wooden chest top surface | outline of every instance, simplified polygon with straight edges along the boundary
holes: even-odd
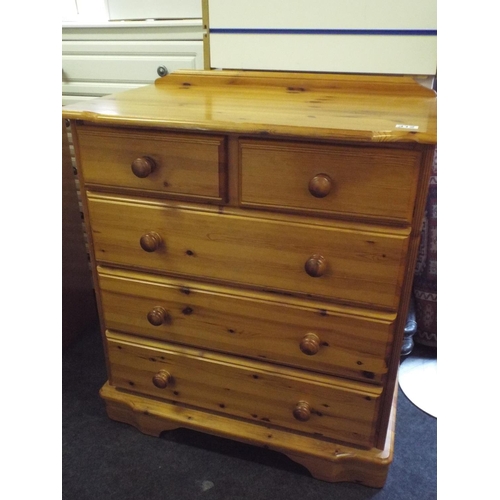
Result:
[[[107,125],[141,126],[181,130],[235,133],[265,136],[372,142],[397,142],[419,144],[436,144],[436,119],[437,109],[435,92],[422,86],[410,77],[397,77],[321,74],[243,72],[233,71],[179,71],[158,80],[152,85],[64,107],[63,114],[65,118],[82,120],[92,123]]]

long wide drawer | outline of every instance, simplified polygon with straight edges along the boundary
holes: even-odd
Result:
[[[417,185],[421,153],[419,151],[377,147],[339,146],[254,140],[240,140],[241,205],[318,213],[332,213],[350,216],[376,218],[407,222],[411,221]]]
[[[295,220],[274,220],[224,213],[214,210],[191,210],[158,202],[140,203],[130,199],[91,195],[88,199],[95,255],[98,262],[138,267],[163,272],[257,286],[265,289],[381,306],[393,309],[397,308],[400,287],[403,277],[408,234],[404,231],[390,233],[356,230],[347,226],[313,225]]]
[[[110,383],[119,388],[260,422],[266,425],[273,425],[369,447],[373,445],[374,433],[381,388],[364,384],[282,368],[257,362],[245,361],[232,357],[150,341],[146,344],[136,343],[136,338],[107,331],[107,345],[111,375]]]
[[[81,168],[84,181],[87,185],[108,187],[148,192],[158,196],[169,197],[184,197],[217,201],[222,201],[225,196],[226,154],[224,137],[218,136],[138,130],[115,129],[107,127],[85,125],[78,128],[78,134]]]
[[[139,273],[113,270],[99,267],[98,272],[105,327],[109,329],[165,341],[204,348],[356,379],[380,382],[387,371],[386,357],[389,345],[392,340],[395,314],[340,307],[318,302],[314,308],[310,302],[289,298],[279,299],[270,294],[252,292]]]

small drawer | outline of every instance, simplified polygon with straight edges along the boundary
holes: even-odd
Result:
[[[377,147],[314,145],[303,143],[292,143],[272,141],[242,140],[239,144],[241,179],[240,201],[242,206],[259,207],[315,213],[336,214],[361,218],[411,222],[421,155],[418,151]]]
[[[62,64],[63,88],[74,85],[78,86],[87,84],[89,90],[104,83],[141,85],[151,84],[160,76],[180,70],[199,69],[203,68],[203,46],[201,25],[198,33],[184,33],[188,37],[200,37],[200,40],[127,40],[125,32],[132,33],[136,29],[132,27],[119,27],[120,23],[108,23],[114,27],[98,29],[101,35],[93,34],[98,40],[79,40],[71,39],[83,36],[92,37],[92,29],[66,28],[63,37],[70,38],[62,41]],[[140,34],[147,37],[146,30]],[[113,36],[108,32],[113,31]],[[106,35],[103,31],[108,31]]]
[[[203,351],[153,341],[138,343],[135,337],[107,331],[107,347],[110,365],[110,384],[119,388],[155,397],[259,422],[268,426],[278,426],[369,447],[373,445],[375,427],[382,388],[375,386],[300,371]]]
[[[225,200],[226,172],[226,150],[224,137],[207,135],[167,133],[153,131],[117,129],[84,125],[78,127],[79,156],[83,178],[87,186],[97,190],[99,186],[137,193],[141,192],[164,197],[210,200],[220,202]]]
[[[165,202],[115,198],[93,194],[88,199],[95,256],[98,263],[128,266],[137,269],[150,270],[176,276],[195,277],[239,285],[248,285],[270,291],[291,293],[296,295],[354,302],[363,306],[374,305],[396,310],[405,267],[405,255],[408,243],[408,229],[394,229],[390,232],[366,226],[361,230],[342,223],[320,225],[317,221],[282,216],[280,220],[250,217],[247,211],[239,211],[233,214],[223,213],[216,207],[196,210],[169,205]]]
[[[380,382],[387,371],[386,353],[392,340],[395,314],[361,310],[321,303],[314,304],[290,298],[284,301],[265,293],[251,292],[140,273],[98,268],[105,328],[164,341],[194,346],[311,370],[365,381]]]

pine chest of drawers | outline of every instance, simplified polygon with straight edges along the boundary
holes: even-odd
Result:
[[[314,477],[330,481],[356,481],[375,487],[383,486],[392,457],[397,371],[429,174],[436,142],[436,94],[407,78],[217,71],[183,71],[161,78],[153,85],[66,107],[62,114],[71,121],[109,377],[101,391],[109,416],[153,435],[178,427],[186,427],[278,450],[307,467]]]

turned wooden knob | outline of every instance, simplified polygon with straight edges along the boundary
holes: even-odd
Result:
[[[293,411],[293,415],[295,419],[304,422],[309,420],[311,415],[311,411],[309,403],[305,401],[299,401],[296,405],[294,410]]]
[[[140,244],[141,248],[147,252],[153,252],[157,250],[161,246],[162,242],[162,238],[157,232],[152,231],[143,235],[140,239]]]
[[[157,387],[163,389],[167,387],[170,378],[170,374],[168,371],[164,370],[160,370],[159,372],[155,374],[152,380],[153,384]]]
[[[147,316],[148,322],[154,326],[159,326],[166,322],[169,317],[168,313],[165,308],[159,306],[155,306],[152,310],[148,312]]]
[[[300,349],[304,354],[309,355],[314,355],[318,353],[320,346],[320,339],[316,334],[312,333],[307,333],[303,338],[300,343]]]
[[[325,273],[327,268],[326,259],[322,256],[318,254],[315,254],[308,259],[305,264],[305,269],[308,275],[312,277],[320,277]]]
[[[144,178],[148,176],[153,172],[156,167],[155,161],[151,158],[146,156],[136,158],[132,163],[131,166],[132,171],[136,176],[140,178]]]
[[[326,197],[330,192],[332,188],[332,179],[328,175],[324,174],[318,174],[311,179],[309,183],[309,190],[311,194],[315,197],[320,198]]]

